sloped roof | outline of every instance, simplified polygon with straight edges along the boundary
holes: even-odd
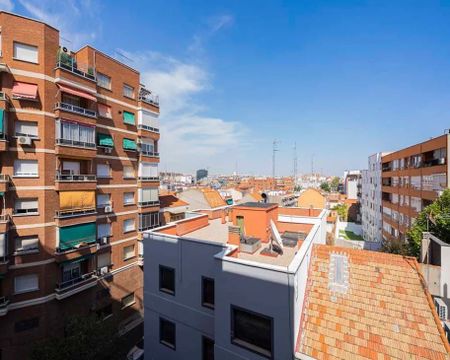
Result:
[[[251,195],[249,196],[251,196],[257,201],[262,201],[263,199],[261,195],[262,194],[260,194],[257,192],[253,192],[249,194]]]
[[[220,194],[217,190],[209,189],[202,189],[205,198],[209,205],[213,208],[227,205],[225,201],[223,199]]]
[[[182,200],[171,194],[167,195],[161,195],[159,196],[160,206],[162,208],[166,208],[184,206],[190,205],[188,203]]]
[[[296,351],[315,358],[354,359],[410,359],[414,358],[429,359],[447,359],[449,347],[432,302],[431,297],[425,287],[416,259],[389,254],[323,245],[316,245],[313,250],[304,304],[302,312]],[[330,257],[333,252],[345,255],[348,260],[348,274],[346,282],[346,290],[342,292],[330,290]]]

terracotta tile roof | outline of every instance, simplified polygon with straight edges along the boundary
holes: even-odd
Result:
[[[184,206],[190,205],[188,203],[180,199],[175,196],[170,194],[171,195],[161,195],[159,196],[160,206],[162,208],[166,208]]]
[[[449,346],[441,327],[429,293],[426,289],[416,259],[389,254],[322,245],[316,245],[313,250],[304,304],[296,347],[297,353],[302,353],[317,359],[327,358],[344,359],[448,359]],[[346,289],[342,292],[330,290],[330,268],[332,273],[334,267],[330,263],[331,253],[345,254],[348,259],[348,276],[344,275]]]
[[[223,199],[218,191],[211,189],[202,189],[205,198],[209,205],[213,208],[227,205],[225,201]]]
[[[262,194],[260,194],[257,192],[252,192],[250,195],[257,201],[262,201],[263,199],[261,195]]]

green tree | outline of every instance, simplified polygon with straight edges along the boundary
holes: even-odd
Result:
[[[446,243],[450,243],[450,189],[446,189],[440,197],[420,212],[416,220],[407,235],[407,254],[411,256],[419,257],[420,253],[423,232],[428,231],[432,233]]]
[[[30,360],[77,360],[81,359],[86,360],[124,360],[127,350],[123,338],[119,337],[117,324],[110,319],[102,321],[94,314],[84,317],[73,317],[68,319],[64,329],[64,333],[60,337],[50,338],[38,343],[33,347]]]
[[[338,188],[338,186],[340,182],[340,178],[338,177],[334,177],[331,182],[330,187],[331,191],[336,192]]]
[[[331,209],[336,211],[341,221],[347,221],[348,219],[348,206],[345,204],[339,204],[334,207]]]
[[[320,187],[323,191],[328,192],[330,192],[330,185],[326,182],[322,182],[324,183],[321,183]]]

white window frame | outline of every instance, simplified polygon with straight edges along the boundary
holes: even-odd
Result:
[[[26,275],[21,275],[14,277],[14,294],[19,294],[37,291],[39,290],[39,278],[38,274],[24,274]],[[36,282],[35,286],[20,290],[17,290],[18,279],[23,278],[34,279],[36,280]]]
[[[96,166],[96,170],[97,178],[111,178],[111,166],[108,164],[97,164]],[[104,175],[103,173],[99,173],[99,168],[102,168],[102,166],[105,170],[107,166],[108,168],[108,175]]]
[[[38,198],[17,198],[14,205],[14,216],[21,216],[34,215],[38,215],[39,213],[39,205]],[[30,207],[20,208],[22,210],[32,210],[36,209],[36,211],[28,211],[20,213],[17,213],[17,206],[18,202],[28,202],[36,202],[36,204],[37,208],[34,207]]]
[[[97,84],[98,86],[106,89],[111,90],[112,86],[112,78],[109,76],[105,74],[98,72],[97,73]],[[101,79],[108,79],[108,85],[107,85],[100,80]]]
[[[34,121],[29,121],[17,120],[16,122],[15,120],[14,132],[16,137],[23,136],[25,136],[36,139],[38,138],[38,123]],[[33,129],[33,131],[27,133],[25,132],[17,131],[20,126],[28,127],[29,129]]]
[[[39,165],[38,160],[26,159],[18,159],[14,160],[14,173],[13,177],[24,177],[26,178],[31,177],[35,178],[39,177]],[[31,165],[35,165],[36,167],[36,171],[28,171],[24,172],[20,171],[18,174],[17,170],[19,167],[27,163],[31,166]]]
[[[104,237],[110,237],[112,234],[112,228],[111,223],[99,223],[101,224],[97,224],[97,238],[100,239]],[[108,230],[108,231],[103,233],[104,229],[101,234],[100,231],[101,233],[100,229],[102,229],[106,228],[107,226]]]
[[[39,51],[38,46],[27,44],[21,42],[13,41],[13,59],[15,60],[22,61],[30,63],[38,64],[39,58]],[[18,56],[17,49],[17,45],[21,46],[23,51],[31,53],[32,50],[35,50],[35,55],[29,58],[26,58]]]
[[[36,253],[39,252],[39,237],[37,236],[20,236],[15,239],[15,253],[20,254],[32,253]],[[23,241],[27,241],[31,243],[31,246],[27,245],[29,248],[23,246]],[[20,243],[20,246],[17,245]]]
[[[136,201],[135,200],[135,192],[124,192],[123,197],[123,204],[126,205],[135,205]],[[131,198],[132,197],[132,202],[126,202],[127,196]],[[130,196],[131,193],[131,197]]]
[[[122,256],[123,254],[123,260],[125,261],[134,258],[136,255],[135,246],[136,245],[132,244],[123,247]],[[126,249],[128,249],[131,248],[133,249],[132,252],[128,253],[127,254]]]
[[[97,199],[96,197],[97,203],[97,208],[103,208],[103,207],[111,205],[111,194],[109,193],[105,193],[107,194],[97,194]],[[108,202],[104,202],[98,201],[102,198],[106,198],[106,197],[108,198]]]
[[[136,175],[134,167],[130,165],[125,165],[127,166],[123,166],[123,178],[126,179],[135,179],[136,177]],[[126,176],[125,168],[131,168],[132,172],[132,176]]]
[[[123,96],[129,98],[134,99],[135,97],[135,88],[127,84],[123,84]],[[127,94],[127,91],[130,91],[131,95]]]
[[[135,219],[131,218],[132,219],[127,219],[123,220],[123,233],[125,233],[132,232],[136,230],[136,223]],[[132,225],[126,225],[127,223]],[[130,228],[127,228],[128,227]]]

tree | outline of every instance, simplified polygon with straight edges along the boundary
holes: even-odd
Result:
[[[339,204],[332,208],[332,210],[336,211],[341,221],[347,221],[348,217],[348,206],[345,204]]]
[[[330,187],[331,191],[336,192],[338,188],[340,182],[340,178],[338,177],[334,177],[331,182]]]
[[[32,350],[30,360],[76,360],[80,359],[87,360],[105,360],[110,359],[115,360],[124,359],[126,355],[126,346],[123,338],[118,336],[118,326],[110,319],[106,320],[102,320],[94,314],[84,317],[73,317],[68,319],[64,329],[64,334],[58,337],[48,339],[36,344]]]
[[[446,189],[440,197],[421,211],[413,225],[407,234],[407,253],[411,256],[419,257],[421,248],[422,237],[424,232],[428,231],[432,233],[437,237],[446,243],[450,243],[450,189]]]
[[[330,192],[330,185],[326,182],[322,182],[324,183],[321,183],[320,187],[323,191],[328,192]]]

